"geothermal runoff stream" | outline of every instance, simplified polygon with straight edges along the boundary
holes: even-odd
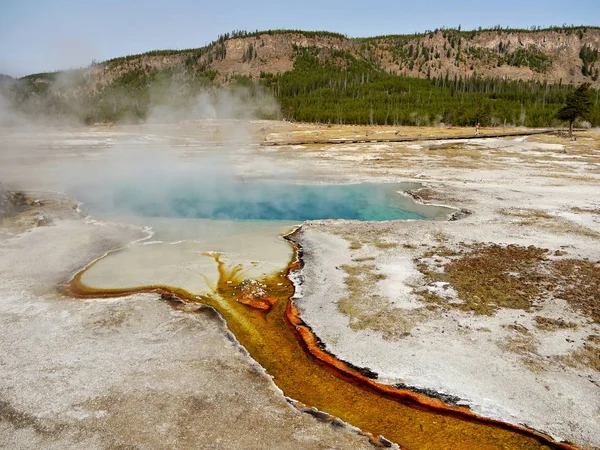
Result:
[[[173,301],[198,303],[214,308],[223,318],[238,341],[272,378],[274,382],[300,409],[315,408],[310,411],[323,420],[347,422],[369,434],[374,442],[385,445],[392,441],[407,449],[506,448],[523,449],[546,448],[570,448],[533,431],[475,415],[465,407],[447,405],[439,400],[376,382],[374,373],[336,359],[323,348],[318,338],[302,320],[292,298],[295,288],[292,279],[301,268],[301,248],[295,241],[295,229],[303,220],[322,219],[392,220],[442,220],[448,216],[450,209],[417,204],[399,192],[416,186],[408,184],[308,185],[278,183],[237,183],[225,192],[206,182],[185,180],[161,192],[159,202],[154,191],[137,188],[133,183],[122,187],[109,198],[80,195],[86,209],[99,219],[112,219],[153,227],[153,236],[110,253],[86,266],[67,286],[71,294],[83,297],[119,296],[139,292],[156,292]]]

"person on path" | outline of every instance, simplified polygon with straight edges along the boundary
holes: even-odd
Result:
[[[475,127],[475,135],[479,135],[480,123],[478,122]]]

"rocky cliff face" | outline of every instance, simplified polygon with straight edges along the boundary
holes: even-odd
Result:
[[[586,81],[600,88],[600,62],[597,57],[600,46],[600,28],[578,28],[531,31],[483,31],[461,32],[454,30],[441,30],[418,36],[394,36],[359,39],[351,39],[326,35],[307,35],[300,33],[259,34],[248,37],[230,39],[212,45],[207,48],[170,55],[144,56],[128,59],[120,63],[101,64],[92,68],[89,74],[91,85],[95,90],[134,70],[156,70],[189,68],[214,71],[217,81],[224,81],[236,75],[258,78],[261,73],[280,73],[292,70],[298,48],[319,48],[326,57],[328,51],[345,51],[358,58],[369,60],[389,72],[400,75],[423,78],[445,76],[477,76],[525,80],[547,81],[551,83],[580,83]],[[580,56],[582,49],[587,47],[593,55],[587,63]]]
[[[90,88],[96,91],[122,77],[129,72],[137,70],[147,71],[154,70],[179,70],[188,69],[204,71],[208,70],[216,72],[216,82],[223,82],[233,76],[239,75],[259,78],[261,72],[272,73],[282,73],[293,69],[297,49],[309,47],[336,50],[353,51],[354,45],[351,40],[324,36],[308,36],[297,33],[284,33],[272,34],[264,33],[256,36],[230,39],[213,44],[207,48],[182,52],[178,54],[166,55],[141,55],[137,57],[125,58],[121,61],[115,61],[98,64],[90,69],[88,75]]]
[[[259,77],[261,72],[272,73],[282,73],[293,69],[296,48],[315,48],[332,50],[353,51],[354,46],[351,40],[323,36],[309,37],[299,34],[290,33],[290,34],[261,35],[254,37],[232,39],[225,42],[225,54],[223,59],[213,62],[211,67],[219,72],[222,76],[235,74],[251,76],[255,79]]]
[[[156,56],[146,55],[112,63],[101,63],[90,68],[87,75],[89,89],[93,92],[99,91],[105,86],[110,84],[129,73],[138,70],[146,71],[155,70],[161,71],[163,70],[183,68],[185,65],[185,61],[188,55],[182,52],[181,54]]]
[[[580,56],[582,48],[587,47],[593,51],[600,49],[600,29],[581,29],[572,32],[554,30],[550,31],[522,32],[493,31],[477,32],[465,36],[449,31],[440,31],[424,36],[405,40],[385,38],[375,39],[371,46],[379,64],[387,70],[403,75],[416,77],[437,76],[468,76],[476,74],[480,76],[525,80],[547,81],[551,83],[579,83],[586,81],[600,87],[600,65],[596,60],[592,64],[592,73],[584,74],[582,69],[584,62]],[[420,48],[419,58],[402,57],[412,45],[414,53]],[[425,58],[422,54],[425,47]]]

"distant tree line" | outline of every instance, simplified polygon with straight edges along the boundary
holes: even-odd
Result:
[[[507,124],[535,127],[559,125],[556,115],[565,102],[568,94],[574,90],[574,86],[532,81],[528,82],[499,79],[486,79],[479,77],[451,77],[447,75],[429,79],[410,78],[390,74],[368,61],[356,59],[351,53],[329,51],[325,62],[321,62],[322,50],[314,49],[299,49],[293,70],[279,75],[261,74],[262,82],[278,100],[286,117],[295,120],[313,122],[359,124],[430,125],[442,123],[464,126],[478,122],[485,126]],[[593,126],[600,126],[600,106],[596,90],[594,104],[589,119]]]
[[[431,30],[427,30],[410,34],[395,35],[382,35],[371,37],[356,39],[365,42],[384,39],[406,39],[421,38],[426,36],[433,37],[437,32],[442,32],[445,39],[449,35],[454,35],[469,39],[471,39],[479,34],[487,32],[506,33],[524,33],[555,32],[564,33],[568,35],[577,34],[581,39],[588,30],[599,30],[600,27],[596,26],[572,25],[562,24],[564,25],[553,25],[546,27],[534,25],[528,28],[519,28],[503,27],[500,25],[485,28],[479,27],[473,30],[462,30],[460,24],[457,28],[449,27],[442,27]]]

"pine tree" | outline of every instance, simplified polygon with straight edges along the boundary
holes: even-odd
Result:
[[[590,83],[583,83],[573,92],[567,96],[565,106],[559,110],[556,117],[560,120],[569,120],[569,136],[573,136],[573,124],[576,119],[580,118],[585,120],[590,116],[593,106],[593,98],[594,94],[590,87]]]

